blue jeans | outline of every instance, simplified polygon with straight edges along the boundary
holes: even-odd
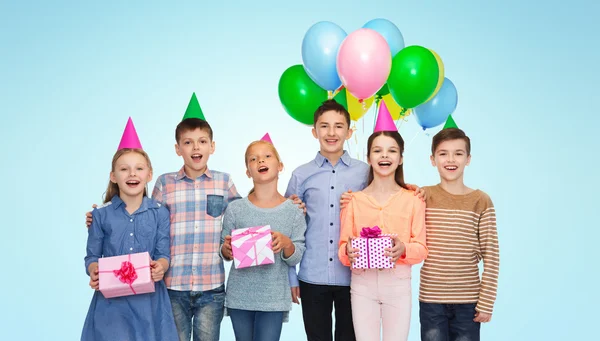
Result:
[[[475,308],[477,304],[437,304],[420,302],[421,341],[480,341],[480,327],[481,323],[473,321],[476,312]]]
[[[220,336],[220,325],[223,318],[225,294],[224,285],[215,289],[207,291],[180,291],[168,290],[169,295],[171,302],[176,325],[180,341],[191,341],[193,326],[193,341],[218,341]]]
[[[241,310],[228,308],[228,312],[233,326],[236,341],[279,341],[282,329],[283,319],[283,312],[268,312]]]

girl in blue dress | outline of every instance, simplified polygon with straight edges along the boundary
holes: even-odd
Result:
[[[170,213],[164,206],[146,196],[146,185],[152,178],[152,168],[148,156],[141,148],[120,148],[113,157],[110,180],[103,205],[93,210],[92,214],[93,218],[91,226],[88,231],[87,252],[85,263],[87,273],[90,277],[90,287],[95,290],[84,325],[81,340],[92,341],[179,341],[171,305],[163,277],[169,266],[170,256]],[[151,257],[151,272],[155,285],[155,293],[140,294],[106,299],[99,290],[98,258],[131,254],[147,251]]]

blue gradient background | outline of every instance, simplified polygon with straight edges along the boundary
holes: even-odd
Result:
[[[600,4],[589,1],[545,1],[534,5],[520,1],[370,1],[305,1],[289,3],[274,1],[179,2],[175,3],[143,1],[63,2],[1,1],[0,6],[0,99],[3,191],[0,248],[3,258],[0,286],[0,331],[4,340],[78,340],[92,294],[84,270],[86,231],[83,214],[100,201],[109,177],[110,163],[128,116],[132,116],[142,142],[154,162],[155,175],[180,169],[182,163],[174,151],[174,131],[194,90],[215,132],[216,150],[209,167],[231,173],[241,193],[246,194],[252,184],[244,173],[243,153],[248,142],[269,132],[287,164],[279,186],[283,192],[293,168],[313,158],[319,146],[307,127],[295,122],[282,110],[277,93],[278,78],[287,67],[301,62],[301,41],[308,27],[321,19],[336,22],[349,33],[375,17],[387,17],[401,29],[407,45],[419,44],[434,49],[443,59],[447,75],[456,85],[460,99],[454,119],[473,139],[473,161],[466,174],[467,185],[487,191],[497,207],[501,255],[499,290],[493,321],[482,327],[483,340],[568,340],[593,338],[598,304],[597,263],[592,259],[599,235],[597,219],[591,214],[598,202],[597,166],[598,88],[600,50],[598,46]],[[421,185],[438,183],[438,175],[428,160],[431,137],[440,127],[422,134],[411,116],[400,130],[409,144],[405,159],[407,181]],[[282,340],[303,340],[300,307],[294,306],[290,323],[284,325]],[[410,340],[419,340],[417,297],[418,269],[413,269],[413,314]],[[234,340],[229,317],[222,324],[222,340]]]

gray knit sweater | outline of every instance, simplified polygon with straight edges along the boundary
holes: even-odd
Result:
[[[299,263],[305,250],[305,240],[306,222],[303,212],[290,199],[273,208],[260,208],[254,205],[246,198],[231,202],[224,213],[221,246],[226,235],[231,235],[231,231],[235,229],[266,225],[270,225],[273,232],[279,232],[289,237],[295,246],[295,251],[288,259],[284,259],[283,251],[275,255],[275,263],[266,265],[235,269],[232,263],[227,282],[225,307],[236,309],[258,311],[284,311],[284,322],[288,321],[289,312],[292,306],[290,286],[288,276],[289,266],[294,266]]]

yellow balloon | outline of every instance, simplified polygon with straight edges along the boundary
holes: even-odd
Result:
[[[439,72],[438,82],[436,87],[432,95],[424,102],[428,102],[430,100],[437,94],[441,87],[443,83],[445,75],[444,74],[444,66],[442,61],[440,57],[436,52],[431,49],[428,50],[434,55],[438,64]]]
[[[407,116],[409,115],[409,111],[405,110],[400,106],[396,103],[391,94],[388,94],[384,96],[383,95],[382,100],[384,100],[387,107],[391,115],[393,120],[397,120],[401,117]]]
[[[374,101],[374,96],[371,97],[364,100],[363,103],[360,103],[359,100],[348,92],[346,92],[348,109],[349,115],[350,113],[351,120],[356,121],[362,117],[369,110],[372,105]]]

